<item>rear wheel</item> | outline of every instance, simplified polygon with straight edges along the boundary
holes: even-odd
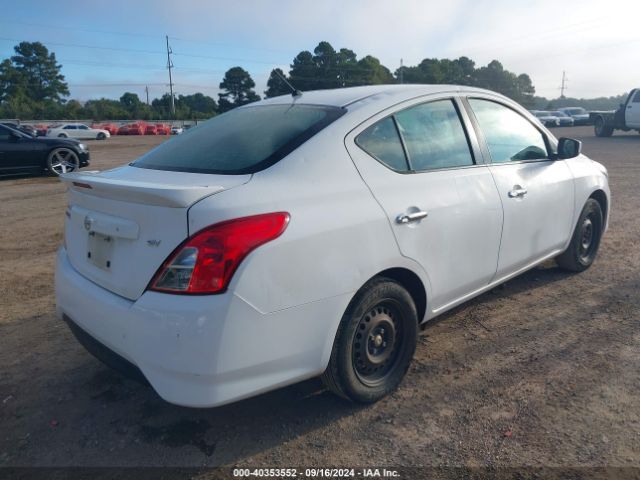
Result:
[[[561,255],[556,258],[558,265],[563,269],[574,272],[581,272],[589,268],[595,259],[599,246],[604,224],[602,208],[597,200],[590,198],[586,203],[583,209],[576,226],[570,243],[567,249]]]
[[[47,168],[51,174],[58,175],[75,171],[79,169],[79,159],[77,154],[71,149],[62,147],[64,148],[57,148],[51,151],[47,158]]]
[[[597,117],[595,121],[594,127],[595,135],[599,137],[610,137],[613,133],[614,130],[612,126],[607,125],[603,117]]]
[[[416,348],[418,323],[416,307],[410,294],[398,282],[385,278],[379,278],[373,280],[363,287],[353,300],[344,315],[339,326],[328,367],[322,377],[324,383],[332,392],[351,400],[366,403],[375,402],[396,389],[407,371]]]

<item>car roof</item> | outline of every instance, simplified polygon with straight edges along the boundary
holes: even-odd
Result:
[[[384,98],[395,103],[418,96],[450,92],[472,92],[496,94],[487,90],[472,87],[453,85],[416,85],[412,84],[396,85],[388,85],[376,85],[340,88],[335,89],[308,91],[302,92],[302,96],[294,97],[289,94],[262,100],[259,104],[291,104],[292,102],[340,107],[355,105],[373,97]]]

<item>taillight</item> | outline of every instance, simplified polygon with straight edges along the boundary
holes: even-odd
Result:
[[[186,294],[211,294],[225,292],[234,272],[245,257],[256,248],[279,237],[286,229],[290,216],[285,212],[277,212],[240,218],[219,223],[208,227],[196,233],[179,246],[168,258],[152,279],[149,289],[155,291]]]

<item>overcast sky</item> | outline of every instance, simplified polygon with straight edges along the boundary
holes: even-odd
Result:
[[[257,84],[257,92],[262,95],[271,68],[278,66],[288,71],[291,60],[301,50],[311,50],[322,40],[329,41],[337,49],[344,47],[351,49],[360,57],[369,54],[377,57],[393,72],[403,59],[405,65],[415,65],[425,58],[456,58],[464,55],[472,58],[479,67],[497,58],[508,71],[530,74],[538,95],[554,98],[559,96],[562,72],[566,71],[568,82],[567,96],[588,97],[617,95],[640,85],[640,1],[636,0],[509,0],[407,0],[223,1],[185,0],[110,0],[102,2],[82,0],[21,0],[9,3],[0,17],[0,58],[9,57],[19,40],[41,41],[58,56],[73,97],[82,100],[104,96],[117,98],[125,91],[137,92],[144,101],[146,84],[152,98],[160,96],[168,89],[165,36],[169,35],[173,53],[175,91],[185,94],[201,91],[214,97],[224,73],[228,68],[239,65],[249,71]]]

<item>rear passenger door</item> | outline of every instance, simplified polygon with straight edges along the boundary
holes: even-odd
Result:
[[[347,148],[360,173],[386,214],[402,254],[417,261],[427,273],[431,286],[429,302],[430,310],[439,310],[487,284],[494,276],[497,264],[502,217],[500,201],[492,176],[479,153],[473,131],[467,131],[460,118],[467,116],[456,99],[443,98],[438,100],[417,102],[397,108],[395,112],[377,115],[354,130],[346,138]]]
[[[468,98],[472,118],[476,121],[477,132],[485,151],[485,155],[492,159],[490,169],[496,183],[503,207],[504,221],[498,265],[496,276],[498,278],[514,273],[551,254],[558,253],[564,248],[572,232],[574,203],[574,183],[572,174],[565,161],[552,159],[552,147],[545,133],[513,108],[493,98]]]

